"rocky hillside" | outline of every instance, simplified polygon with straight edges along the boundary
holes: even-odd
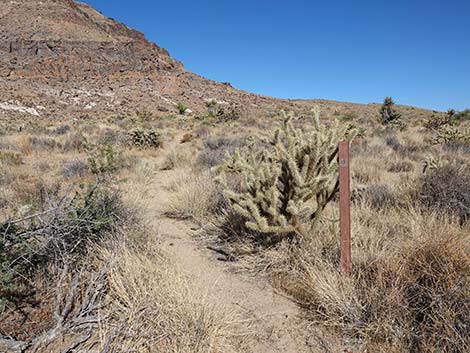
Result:
[[[283,108],[294,110],[308,110],[314,105],[319,105],[327,115],[353,111],[366,116],[373,116],[377,111],[377,105],[363,105],[320,100],[284,100],[252,94],[235,89],[228,83],[220,83],[209,80],[187,71],[181,63],[171,57],[166,50],[146,40],[143,34],[104,16],[88,5],[70,0],[0,0],[0,119],[15,116],[45,117],[59,119],[65,118],[102,117],[119,114],[130,114],[144,110],[160,115],[177,112],[177,102],[185,103],[196,115],[205,111],[205,100],[213,99],[235,105],[245,114],[263,114]],[[426,111],[402,106],[403,115],[426,115]]]

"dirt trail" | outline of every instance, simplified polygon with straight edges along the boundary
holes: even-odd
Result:
[[[310,352],[306,344],[305,330],[298,319],[299,309],[291,300],[276,293],[270,285],[264,281],[256,281],[252,278],[233,271],[230,264],[216,259],[215,253],[205,248],[202,242],[196,240],[192,234],[197,227],[189,221],[171,219],[164,216],[165,205],[170,198],[171,193],[166,187],[172,178],[172,172],[158,170],[153,178],[152,184],[148,188],[148,198],[155,200],[150,205],[161,240],[162,246],[185,274],[200,281],[209,294],[209,299],[214,301],[223,302],[231,309],[241,312],[249,324],[256,342],[251,348],[252,353],[295,353]],[[165,155],[173,149],[178,148],[180,139],[177,135],[173,141],[167,144],[162,154],[153,161],[158,164],[164,159]]]

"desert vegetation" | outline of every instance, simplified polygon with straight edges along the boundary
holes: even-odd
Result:
[[[314,336],[319,326],[361,351],[406,352],[462,352],[468,349],[470,342],[466,327],[469,319],[469,225],[468,220],[470,175],[469,170],[468,142],[464,137],[468,124],[460,121],[442,125],[455,127],[456,134],[444,140],[441,130],[428,127],[428,119],[423,119],[420,124],[404,120],[402,124],[366,125],[360,138],[354,138],[352,131],[361,130],[359,119],[343,120],[337,136],[337,123],[325,118],[328,128],[323,128],[309,114],[278,117],[279,128],[270,132],[247,129],[246,133],[229,139],[215,129],[215,137],[207,137],[199,154],[189,166],[191,171],[177,191],[169,211],[174,217],[191,218],[205,227],[200,235],[237,267],[255,276],[262,276],[294,298],[304,309],[305,318],[313,324],[310,334]],[[349,131],[352,142],[352,164],[353,274],[349,279],[339,272],[338,208],[335,185],[337,174],[331,162],[335,160],[335,145],[340,138],[346,138]],[[323,352],[338,351],[334,343],[323,343]]]
[[[184,271],[169,246],[161,246],[160,222],[176,222],[175,233],[196,229],[190,241],[212,250],[207,256],[217,256],[239,276],[265,283],[288,296],[299,308],[296,325],[302,326],[299,351],[334,352],[341,350],[389,352],[464,352],[469,349],[470,255],[470,142],[466,137],[470,121],[443,113],[412,121],[400,117],[401,124],[384,123],[352,111],[322,117],[320,111],[281,113],[269,117],[218,114],[217,103],[209,101],[207,116],[156,116],[144,114],[110,117],[105,123],[91,120],[55,123],[31,121],[21,125],[15,119],[2,125],[0,152],[0,346],[13,351],[41,351],[79,348],[97,351],[241,352],[260,343],[261,331],[238,307],[216,300],[205,284]],[[337,142],[345,138],[351,141],[352,232],[352,274],[348,278],[339,271]],[[386,114],[386,108],[380,108],[376,115]]]

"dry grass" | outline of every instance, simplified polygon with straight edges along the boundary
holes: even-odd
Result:
[[[130,247],[119,243],[113,246],[112,250],[103,250],[101,254],[105,259],[114,259],[109,275],[109,299],[112,304],[105,311],[111,318],[111,322],[101,327],[100,340],[110,348],[109,352],[152,352],[156,351],[186,353],[232,352],[230,337],[235,334],[236,316],[225,308],[222,303],[208,302],[206,293],[194,283],[177,271],[176,266],[163,255],[154,240],[136,247]]]
[[[220,188],[214,181],[213,176],[209,171],[192,171],[188,172],[180,172],[172,187],[176,190],[168,206],[167,215],[178,218],[191,218],[197,222],[202,222],[218,212],[219,206],[223,201]]]
[[[306,315],[317,325],[328,328],[337,333],[344,342],[354,342],[355,349],[382,352],[466,352],[470,346],[470,340],[466,330],[470,317],[470,233],[454,221],[421,211],[410,209],[390,209],[379,213],[365,204],[353,211],[353,242],[352,246],[353,274],[351,278],[341,276],[339,269],[338,225],[326,222],[308,238],[296,244],[283,243],[256,254],[242,257],[238,265],[248,271],[268,275],[276,285],[297,299],[306,310]]]

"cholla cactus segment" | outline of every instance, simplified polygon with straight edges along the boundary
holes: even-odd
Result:
[[[305,131],[292,125],[293,113],[281,112],[282,122],[269,139],[265,140],[262,148],[254,144],[227,157],[223,164],[216,168],[220,175],[218,180],[225,185],[225,194],[235,211],[247,219],[246,226],[263,233],[294,233],[305,235],[305,223],[317,222],[324,208],[332,199],[338,189],[338,169],[337,164],[338,142],[344,139],[354,139],[355,131],[337,121],[329,125],[322,123],[318,111],[313,112],[311,131]],[[230,189],[225,181],[228,173],[240,174],[243,179],[242,191],[238,192]]]

